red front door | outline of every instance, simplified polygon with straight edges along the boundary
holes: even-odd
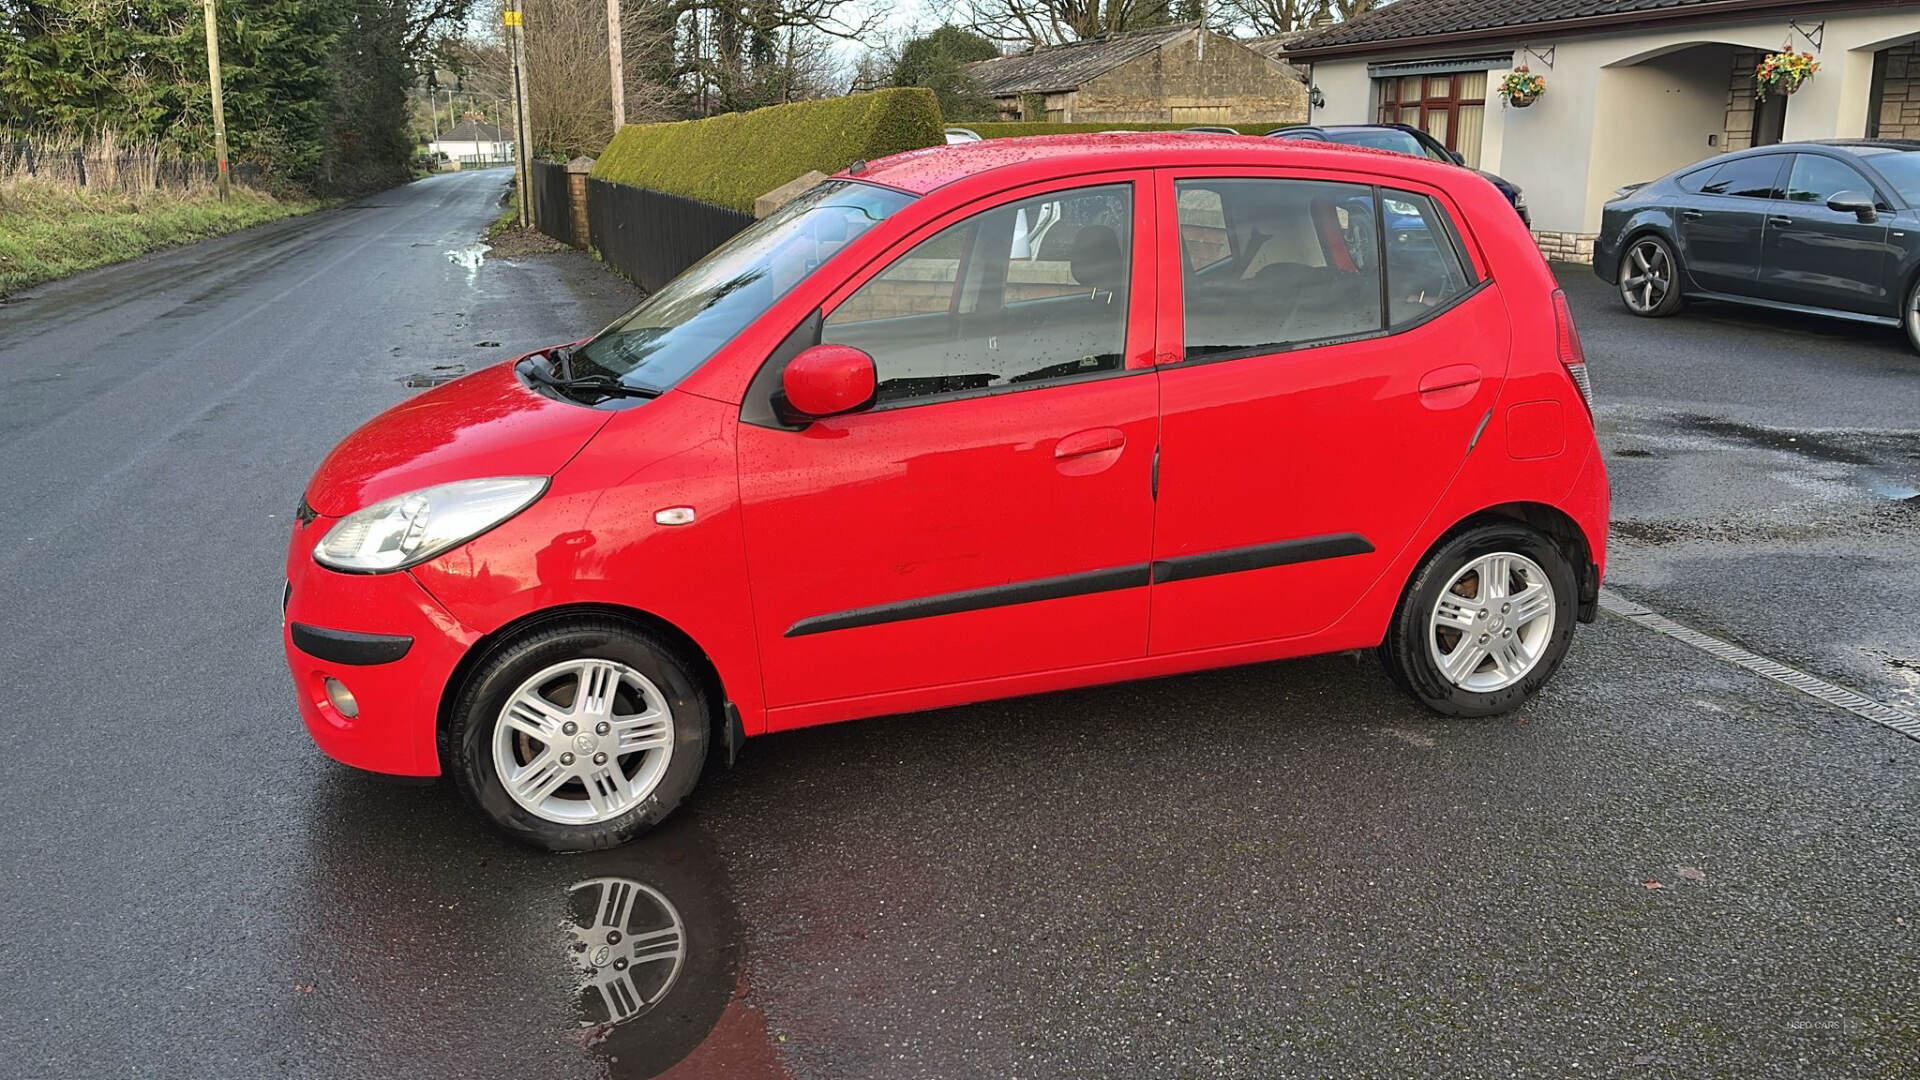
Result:
[[[826,303],[820,339],[859,347],[874,357],[881,392],[874,408],[797,428],[743,422],[738,439],[741,491],[755,617],[768,704],[780,707],[1140,657],[1146,653],[1152,466],[1158,423],[1152,348],[1152,203],[1144,173],[1042,184],[955,212],[908,237]]]
[[[1432,194],[1384,191],[1326,176],[1241,173],[1230,177],[1189,172],[1162,176],[1162,244],[1180,248],[1162,267],[1162,439],[1150,651],[1161,654],[1310,634],[1327,627],[1356,602],[1407,542],[1456,474],[1486,418],[1505,372],[1509,330],[1500,296],[1480,276]]]

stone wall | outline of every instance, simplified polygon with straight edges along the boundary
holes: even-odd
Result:
[[[1150,53],[1136,58],[1082,85],[1075,94],[1069,120],[1081,122],[1299,123],[1307,118],[1307,88],[1285,63],[1271,60],[1231,39],[1209,32],[1187,34]]]
[[[1588,234],[1534,230],[1533,235],[1544,257],[1551,262],[1590,264],[1593,258],[1594,234]]]
[[[1920,43],[1909,44],[1886,50],[1885,74],[1880,101],[1877,135],[1883,138],[1920,139]]]

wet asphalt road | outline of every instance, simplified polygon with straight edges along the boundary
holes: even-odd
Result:
[[[1583,630],[1557,681],[1516,717],[1466,723],[1429,717],[1392,694],[1370,658],[1328,657],[842,725],[756,740],[734,770],[713,775],[667,828],[622,852],[556,859],[501,843],[441,787],[387,783],[327,764],[308,743],[291,705],[276,627],[282,548],[292,502],[326,448],[436,365],[473,366],[598,325],[632,301],[627,287],[578,255],[456,263],[495,211],[502,173],[441,176],[355,205],[38,289],[0,314],[0,740],[1,1076],[627,1077],[1318,1076],[1916,1076],[1920,1035],[1920,745],[1610,616]],[[1611,584],[1637,601],[1914,710],[1920,561],[1920,363],[1892,334],[1701,307],[1660,324],[1630,320],[1582,269],[1564,274],[1594,367],[1619,516]],[[633,964],[643,1016],[608,1027],[598,995],[578,990],[570,930],[612,892],[631,898],[628,932],[671,931],[682,959]]]

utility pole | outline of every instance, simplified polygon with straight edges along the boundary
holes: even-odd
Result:
[[[620,0],[607,0],[608,42],[609,49],[612,111],[614,132],[618,132],[625,123],[624,94],[624,76],[621,7]]]
[[[518,192],[518,223],[523,229],[531,225],[529,150],[527,134],[530,129],[524,76],[525,50],[520,0],[509,0],[509,6],[502,14],[510,32],[510,55],[514,89],[516,181]]]
[[[223,95],[216,23],[215,0],[202,0],[204,14],[217,170],[216,180],[219,198],[224,202],[230,200],[229,164],[224,116]]]

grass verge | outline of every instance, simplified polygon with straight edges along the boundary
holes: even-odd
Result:
[[[135,197],[117,193],[76,191],[27,181],[0,185],[0,296],[91,268],[132,258],[161,248],[190,243],[264,222],[315,210],[321,203],[304,200],[281,200],[248,189],[234,188],[231,201],[222,204],[213,192],[154,191]]]

